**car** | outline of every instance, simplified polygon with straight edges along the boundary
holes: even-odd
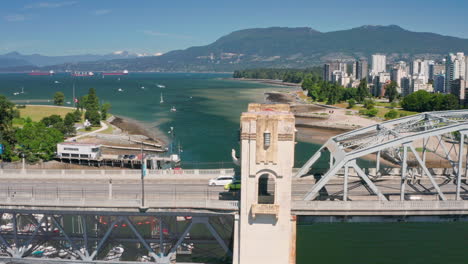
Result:
[[[128,159],[135,159],[136,157],[136,155],[129,155]]]
[[[216,178],[210,179],[209,181],[209,185],[212,186],[223,186],[232,182],[234,178],[231,176],[219,176]]]
[[[224,189],[228,191],[236,191],[241,189],[241,180],[240,180],[237,179],[232,182],[225,185],[224,184]]]
[[[122,159],[128,159],[129,157],[129,155],[123,155]]]

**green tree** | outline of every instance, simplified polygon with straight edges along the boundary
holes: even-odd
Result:
[[[85,117],[92,125],[93,126],[100,126],[100,123],[101,117],[98,111],[93,109],[91,110],[87,110],[85,113]]]
[[[75,126],[75,117],[74,113],[67,113],[64,119],[64,124],[66,135],[72,135],[76,134],[76,130],[74,124]]]
[[[429,92],[422,90],[418,90],[420,91],[415,92],[404,97],[401,103],[402,108],[409,111],[414,111],[418,112],[431,111],[433,110],[432,100],[433,98]]]
[[[355,100],[351,98],[351,99],[348,100],[348,107],[346,108],[350,109],[354,107],[356,105],[356,101]]]
[[[0,144],[3,144],[4,148],[4,152],[1,158],[7,160],[14,160],[16,156],[14,152],[14,147],[16,140],[14,134],[13,124],[13,120],[16,114],[17,114],[14,108],[14,104],[10,101],[4,96],[0,94]]]
[[[34,162],[40,159],[45,160],[49,160],[53,158],[55,154],[56,150],[56,144],[63,141],[63,134],[55,128],[51,128],[47,127],[41,122],[31,122],[25,124],[22,129],[17,129],[15,134],[17,141],[17,146],[16,148],[17,152],[24,154],[26,159],[30,162]]]
[[[82,120],[82,112],[78,109],[76,109],[73,113],[74,118],[74,122],[81,122]]]
[[[102,120],[106,120],[107,119],[107,115],[110,108],[111,108],[111,104],[109,103],[104,103],[101,107],[101,118]]]
[[[370,96],[368,88],[367,79],[365,78],[361,80],[356,92],[356,97],[354,98],[358,101],[356,102],[362,103],[365,99],[366,98]]]
[[[398,84],[394,81],[391,82],[391,83],[386,86],[385,91],[385,98],[386,96],[389,100],[389,102],[393,102],[398,96],[398,92],[397,90]]]
[[[59,91],[54,94],[53,100],[55,105],[63,106],[61,105],[63,105],[65,100],[65,96],[64,93]]]
[[[398,112],[395,110],[393,109],[391,110],[384,115],[385,118],[388,119],[394,119],[398,117]]]
[[[96,92],[94,88],[90,88],[87,97],[83,100],[87,100],[86,101],[85,107],[87,111],[91,110],[95,110],[98,111],[99,109],[99,100],[96,94]]]
[[[364,102],[364,107],[368,110],[373,109],[375,106],[375,102],[371,99],[366,99]]]
[[[374,108],[370,109],[369,108],[366,112],[366,115],[370,117],[375,117],[378,113],[378,109]]]

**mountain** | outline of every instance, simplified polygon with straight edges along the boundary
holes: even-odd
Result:
[[[101,55],[89,54],[79,55],[57,56],[46,56],[38,54],[24,55],[17,52],[11,52],[6,54],[0,55],[0,68],[22,66],[32,65],[41,67],[66,63],[76,63],[88,61],[101,61],[118,59],[131,58],[136,58],[142,56],[142,54],[131,53],[126,51],[117,51],[110,54]],[[143,54],[143,56],[148,56],[148,54]]]
[[[352,60],[356,58],[369,58],[372,53],[386,53],[389,61],[421,57],[438,60],[450,52],[468,52],[468,39],[459,38],[430,33],[410,31],[395,25],[385,26],[374,26],[369,25],[350,29],[323,33],[307,27],[293,28],[279,27],[246,29],[233,32],[206,46],[193,47],[183,50],[175,50],[159,56],[91,62],[69,63],[48,67],[44,69],[63,70],[121,70],[126,69],[133,71],[230,71],[238,69],[266,67],[289,68],[302,68],[319,65],[324,62],[337,59],[346,60]]]

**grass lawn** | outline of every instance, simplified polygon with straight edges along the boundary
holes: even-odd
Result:
[[[27,105],[26,108],[19,108],[20,113],[20,117],[22,118],[26,118],[28,117],[32,119],[32,121],[36,122],[41,120],[42,118],[47,117],[51,115],[59,115],[63,118],[64,118],[66,114],[74,111],[76,109],[70,108],[59,107],[49,106],[43,106]]]
[[[378,110],[377,118],[378,117],[385,119],[385,114],[391,110],[393,110],[389,108],[374,108]],[[400,114],[398,115],[408,116],[418,114],[418,112],[415,112],[398,109],[394,109]],[[364,107],[360,106],[356,106],[351,109],[356,110],[360,110],[365,109]]]

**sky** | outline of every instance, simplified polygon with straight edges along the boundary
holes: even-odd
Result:
[[[348,29],[365,25],[386,25],[395,24],[412,31],[431,32],[464,38],[468,38],[468,1],[464,0],[328,0],[182,0],[38,0],[2,0],[0,4],[0,54],[16,51],[25,54],[39,53],[45,55],[104,54],[122,50],[138,53],[163,53],[173,50],[209,44],[232,31],[249,28],[278,26],[291,27],[309,27],[324,32]]]

